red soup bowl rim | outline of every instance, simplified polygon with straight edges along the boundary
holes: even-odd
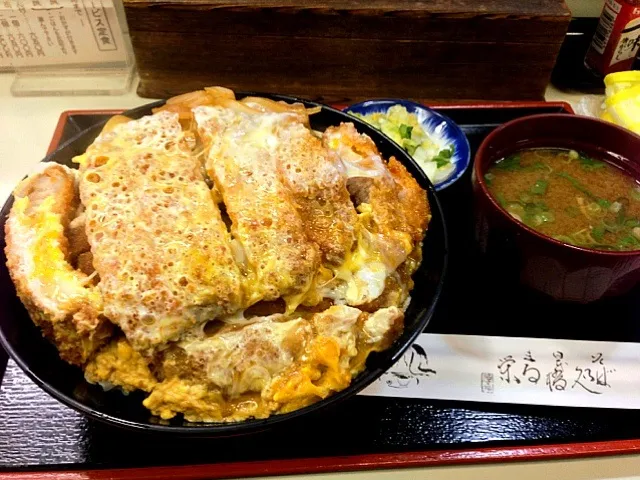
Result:
[[[505,130],[520,123],[525,123],[538,118],[562,118],[571,121],[578,119],[598,123],[609,128],[617,129],[623,133],[640,141],[640,136],[626,129],[615,124],[591,117],[557,113],[559,114],[539,114],[518,118],[505,123],[495,129],[485,138],[476,152],[473,168],[475,180],[480,187],[484,195],[503,217],[510,223],[536,237],[540,240],[548,242],[556,246],[591,255],[598,255],[614,257],[627,257],[640,256],[640,249],[624,251],[614,251],[586,248],[562,242],[539,232],[523,223],[517,220],[504,209],[494,197],[488,189],[481,171],[481,163],[490,163],[478,161],[488,156],[487,149],[495,137]],[[531,139],[535,141],[535,134]],[[552,144],[547,148],[553,148]]]

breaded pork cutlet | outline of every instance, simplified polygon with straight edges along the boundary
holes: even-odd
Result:
[[[5,227],[7,265],[18,294],[34,322],[42,328],[44,334],[55,344],[64,360],[77,365],[83,365],[91,354],[106,341],[111,331],[111,324],[102,317],[103,306],[100,292],[93,285],[89,276],[73,268],[68,259],[70,248],[65,232],[79,204],[74,171],[58,164],[48,164],[42,172],[28,177],[14,191],[15,200]]]
[[[242,305],[240,275],[231,251],[229,234],[202,174],[200,164],[193,154],[180,125],[177,114],[165,112],[117,125],[113,131],[102,133],[80,159],[80,192],[85,211],[87,235],[93,256],[93,264],[100,278],[99,288],[103,297],[105,315],[120,327],[135,349],[144,353],[171,340],[176,340],[187,330],[209,319],[235,311]]]

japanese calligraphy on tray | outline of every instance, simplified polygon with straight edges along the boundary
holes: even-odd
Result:
[[[454,335],[422,334],[417,341],[396,364],[365,390],[361,395],[527,404],[586,407],[640,409],[640,344],[628,343]]]
[[[113,0],[0,0],[0,68],[14,68],[50,65],[71,65],[115,63],[127,62],[128,50],[124,40],[120,23]]]

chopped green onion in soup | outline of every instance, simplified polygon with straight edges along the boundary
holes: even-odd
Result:
[[[489,168],[484,177],[489,190],[507,212],[518,221],[546,235],[562,242],[587,248],[615,251],[640,250],[640,187],[633,178],[603,161],[574,150],[541,148],[520,150],[499,160]]]
[[[548,186],[548,181],[542,179],[538,179],[532,187],[531,189],[531,193],[538,195],[544,195]]]

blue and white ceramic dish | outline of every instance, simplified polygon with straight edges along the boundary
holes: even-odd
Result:
[[[349,106],[343,111],[363,115],[369,115],[375,113],[386,113],[390,107],[397,105],[403,106],[411,114],[415,114],[423,129],[434,143],[438,145],[441,150],[453,146],[454,150],[451,160],[454,168],[448,177],[435,184],[436,191],[442,190],[455,182],[464,174],[470,163],[470,149],[468,141],[460,127],[449,118],[422,105],[411,101],[398,99],[380,99],[366,101]]]

